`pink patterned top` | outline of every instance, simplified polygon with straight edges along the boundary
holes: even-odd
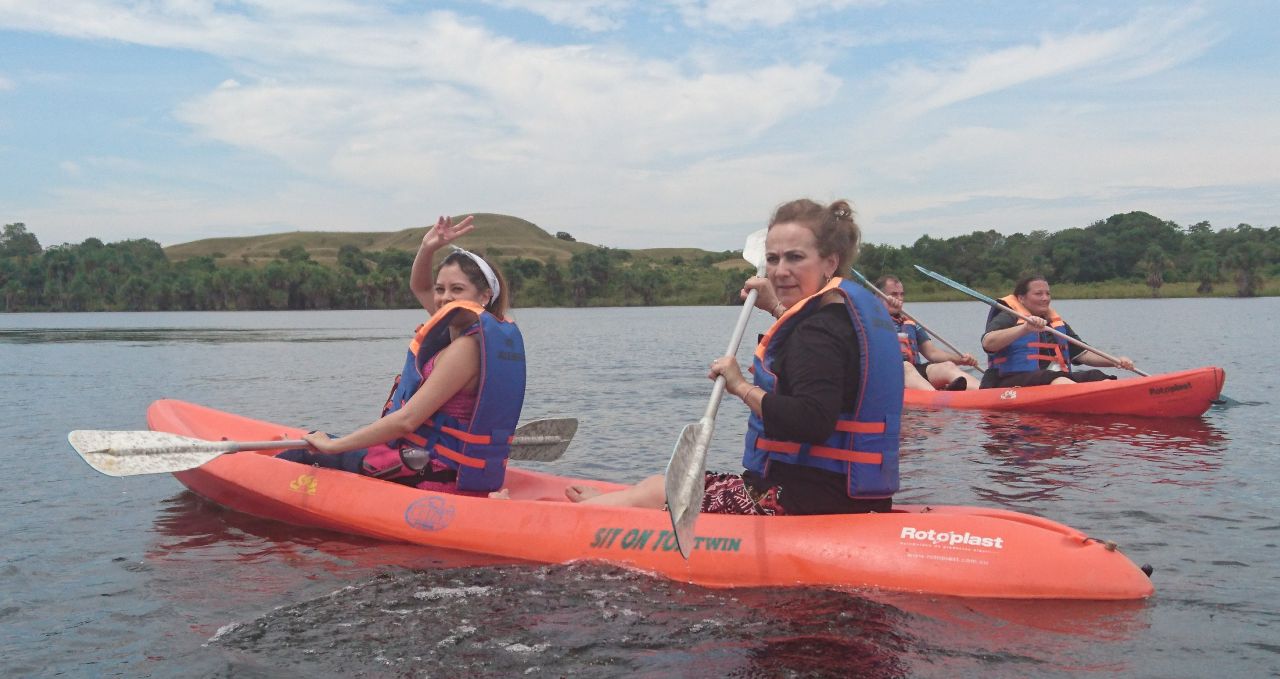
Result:
[[[476,406],[477,394],[472,392],[459,391],[452,396],[442,405],[438,411],[457,419],[464,424],[469,423]],[[424,366],[422,370],[423,383],[434,369],[435,361],[439,354],[430,359]]]

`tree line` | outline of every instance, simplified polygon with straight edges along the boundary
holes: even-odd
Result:
[[[348,244],[338,251],[336,265],[320,264],[300,245],[282,249],[266,266],[253,266],[217,255],[170,261],[159,244],[146,238],[107,243],[92,237],[81,243],[43,248],[23,223],[7,224],[0,238],[0,311],[300,310],[413,308],[419,305],[407,286],[414,253],[402,250],[364,251]],[[559,306],[694,305],[729,304],[736,300],[744,275],[741,267],[717,268],[719,262],[741,257],[735,252],[710,253],[687,261],[679,256],[657,262],[635,257],[627,250],[598,248],[549,262],[517,256],[506,256],[495,248],[476,250],[498,262],[518,307]]]
[[[1144,285],[1157,297],[1165,283],[1195,282],[1197,294],[1209,295],[1225,285],[1229,295],[1248,297],[1260,295],[1264,281],[1280,272],[1280,227],[1256,228],[1246,223],[1216,231],[1205,221],[1185,228],[1142,211],[1116,215],[1082,228],[1072,228],[1052,233],[1040,230],[1006,236],[991,229],[941,240],[925,235],[909,246],[863,245],[858,269],[870,279],[886,273],[921,282],[927,280],[915,274],[912,264],[919,264],[973,287],[1007,293],[1014,281],[1030,273],[1044,274],[1052,283],[1139,283]]]
[[[414,253],[402,250],[365,251],[349,245],[339,250],[335,265],[319,264],[301,247],[284,248],[263,267],[214,255],[171,262],[159,244],[146,238],[105,243],[96,238],[44,248],[23,223],[5,224],[0,240],[0,311],[294,310],[411,308],[417,306],[407,283]],[[908,247],[864,243],[857,268],[870,279],[888,272],[930,286],[912,274],[917,263],[977,288],[1007,291],[1014,280],[1032,271],[1048,276],[1053,283],[1140,282],[1157,296],[1165,283],[1196,282],[1198,294],[1211,294],[1224,285],[1237,296],[1257,296],[1265,279],[1280,273],[1280,227],[1256,228],[1246,224],[1216,231],[1205,221],[1185,228],[1142,212],[1132,212],[1081,228],[1006,236],[991,230],[943,239],[924,236]],[[493,247],[483,254],[499,262],[518,307],[736,304],[747,269],[736,251],[655,260],[625,250],[600,247],[548,262],[506,254]]]

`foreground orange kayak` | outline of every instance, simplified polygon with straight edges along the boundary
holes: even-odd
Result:
[[[930,391],[907,389],[904,394],[904,405],[914,407],[1007,410],[1028,412],[1126,415],[1157,417],[1197,417],[1203,414],[1220,395],[1225,379],[1225,372],[1219,367],[1205,367],[1173,373],[1079,384],[955,391]]]
[[[275,451],[230,453],[175,476],[192,491],[222,506],[259,517],[350,534],[545,563],[597,560],[659,574],[672,579],[712,587],[801,586],[865,588],[959,596],[1024,599],[1142,599],[1154,593],[1149,577],[1115,547],[1051,520],[1003,510],[952,506],[901,506],[882,514],[770,517],[704,515],[698,519],[696,544],[688,561],[680,556],[666,511],[592,506],[569,503],[562,492],[569,483],[587,483],[610,491],[620,484],[572,479],[512,468],[506,473],[510,500],[441,494],[334,470],[299,465],[270,457]],[[179,401],[153,402],[147,413],[150,429],[206,439],[263,440],[299,438],[303,431]]]

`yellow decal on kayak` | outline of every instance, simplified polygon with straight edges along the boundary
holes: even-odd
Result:
[[[678,551],[678,545],[674,532],[667,530],[608,528],[597,529],[590,547],[597,549],[609,549],[617,547],[623,550]],[[741,546],[741,538],[713,537],[695,537],[694,551],[705,551],[738,552]]]
[[[303,474],[289,484],[290,490],[297,492],[304,493],[308,495],[316,495],[318,484],[316,478],[309,474]]]

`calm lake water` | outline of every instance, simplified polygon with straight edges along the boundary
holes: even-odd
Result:
[[[1280,298],[1248,300],[1063,301],[1056,305],[1088,341],[1153,373],[1211,364],[1227,369],[1226,394],[1243,403],[1192,420],[998,415],[971,412],[907,411],[899,501],[996,506],[1050,517],[1117,543],[1136,562],[1154,565],[1155,597],[1142,603],[1001,602],[799,589],[709,591],[600,565],[538,566],[299,529],[223,510],[192,495],[170,476],[107,478],[82,463],[64,439],[72,429],[145,429],[145,407],[158,398],[177,398],[279,422],[344,432],[375,418],[420,312],[0,314],[0,550],[0,674],[6,676],[123,677],[677,676],[1106,677],[1280,676],[1280,468],[1275,462],[1280,361],[1269,340],[1280,325]],[[663,469],[681,427],[702,415],[711,387],[704,370],[728,340],[737,308],[520,310],[530,365],[524,419],[576,415],[582,424],[565,458],[541,468],[570,475],[631,482]],[[953,342],[975,353],[985,308],[976,303],[911,304],[908,310]],[[721,407],[709,467],[738,470],[746,408],[731,398]],[[750,333],[763,331],[766,318],[756,313]]]

